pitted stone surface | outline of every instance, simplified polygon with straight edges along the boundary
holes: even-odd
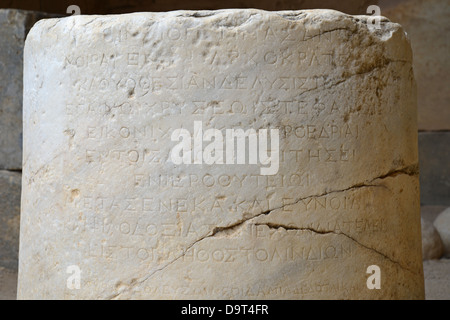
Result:
[[[424,298],[418,190],[417,119],[411,48],[401,27],[382,18],[379,30],[368,26],[366,16],[350,16],[331,10],[269,12],[253,10],[189,11],[143,13],[115,16],[82,16],[40,21],[30,33],[25,50],[24,170],[18,298],[133,299],[386,299]],[[257,142],[264,141],[262,132],[278,130],[279,135],[268,138],[271,162],[262,155],[263,146],[253,149],[250,136],[245,140],[248,153],[242,160],[237,152],[228,162],[208,164],[201,156],[213,145],[216,157],[223,142],[225,154],[230,140],[204,136],[199,150],[198,138],[215,128],[226,136],[227,129],[255,130]],[[188,158],[194,164],[177,163],[171,156],[179,141],[171,141],[176,131],[192,135],[193,151]],[[381,288],[369,290],[367,268],[375,264],[381,269]],[[66,284],[77,275],[65,272],[72,265],[81,270],[80,289],[72,290]],[[274,170],[267,175],[262,172],[270,164]],[[257,153],[257,163],[250,162]]]

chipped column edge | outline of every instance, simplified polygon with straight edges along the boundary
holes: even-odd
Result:
[[[249,18],[254,15],[259,15],[269,17],[278,17],[286,20],[292,23],[308,20],[313,26],[317,22],[307,18],[315,16],[321,16],[321,22],[328,21],[342,20],[346,17],[350,23],[363,27],[373,36],[383,40],[386,38],[386,34],[390,35],[399,29],[401,29],[406,38],[406,33],[400,24],[391,21],[387,18],[383,16],[379,16],[381,28],[375,29],[369,27],[369,20],[374,18],[370,15],[352,15],[332,9],[316,9],[294,10],[270,11],[259,9],[231,9],[209,10],[179,10],[163,12],[138,12],[121,14],[99,15],[80,15],[61,17],[57,16],[41,19],[34,24],[29,33],[33,37],[42,35],[43,29],[50,29],[63,22],[71,25],[71,27],[86,27],[86,25],[96,20],[107,20],[121,18],[135,19],[136,18],[146,18],[151,20],[174,19],[210,19],[214,17],[219,19],[240,13],[246,14]],[[238,27],[246,23],[235,22],[233,27]]]

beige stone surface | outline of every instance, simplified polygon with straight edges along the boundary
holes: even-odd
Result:
[[[440,260],[434,260],[424,261],[425,287],[426,300],[450,300],[450,259],[442,259]]]
[[[439,234],[434,227],[432,222],[430,222],[422,218],[421,221],[422,248],[423,260],[438,259],[442,257],[444,249],[441,238],[440,238]]]
[[[227,10],[195,12],[144,13],[116,16],[82,16],[38,22],[29,35],[25,48],[24,162],[18,297],[22,298],[111,299],[215,299],[422,299],[424,295],[420,229],[416,105],[410,45],[401,27],[382,18],[380,29],[368,28],[366,16],[349,16],[332,10],[271,12],[252,10]],[[243,164],[177,164],[170,155],[178,143],[170,138],[180,128],[201,137],[193,122],[198,120],[205,130],[253,129],[261,135],[262,130],[279,130],[279,140],[270,136],[271,164],[278,170],[266,176],[261,169],[268,167],[259,144],[258,163],[250,164],[252,146]],[[367,288],[367,267],[374,265],[380,268],[381,289]],[[74,279],[71,266],[80,269],[80,289],[69,288]],[[195,152],[194,161],[199,161],[201,153]]]
[[[418,126],[420,130],[450,130],[450,92],[448,88],[450,84],[449,72],[450,68],[450,63],[448,58],[450,50],[450,42],[447,36],[450,32],[450,3],[446,0],[409,0],[391,1],[385,0],[379,2],[382,14],[394,22],[400,23],[407,33],[411,40],[411,44],[414,55],[414,72],[417,83],[418,105]]]
[[[433,223],[441,238],[443,243],[444,249],[444,254],[446,257],[450,257],[450,207],[445,210],[439,214]]]

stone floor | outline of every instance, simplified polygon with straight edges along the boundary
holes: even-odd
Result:
[[[15,300],[16,298],[17,276],[17,272],[11,271],[7,269],[0,267],[0,300]]]
[[[425,288],[426,298],[428,300],[450,300],[450,259],[443,259],[439,260],[432,260],[424,261]]]
[[[450,300],[450,259],[443,259],[439,260],[432,260],[424,261],[425,286],[426,296],[426,300]],[[0,267],[0,300],[12,300],[16,299],[17,273]]]

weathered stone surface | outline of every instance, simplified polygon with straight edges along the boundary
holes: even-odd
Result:
[[[450,257],[450,208],[445,209],[442,213],[441,212],[434,222],[434,226],[438,232],[442,240],[444,247],[444,254],[446,257]]]
[[[446,206],[450,206],[450,132],[419,132],[419,149],[421,201],[422,205]]]
[[[5,169],[20,169],[22,165],[22,124],[23,60],[23,49],[27,33],[34,23],[45,16],[45,14],[33,12],[9,9],[0,9],[0,133],[0,170]]]
[[[141,298],[308,299],[329,298],[367,299],[424,298],[420,227],[416,106],[410,47],[401,26],[383,19],[379,30],[367,27],[367,16],[352,17],[332,10],[271,12],[252,10],[202,11],[198,12],[142,13],[118,16],[83,16],[41,21],[31,31],[25,48],[24,168],[18,298],[83,298],[114,299]],[[229,157],[234,140],[226,139],[222,152],[220,136],[232,129],[250,130],[251,138],[246,139],[248,157]],[[173,157],[179,142],[172,139],[177,132],[190,136],[194,132],[193,160],[186,147],[184,163]],[[367,288],[367,267],[377,264],[381,271],[381,290]],[[215,156],[226,155],[225,164],[208,164],[208,137],[201,134],[215,133]],[[71,265],[81,268],[81,282],[78,291],[66,287]],[[262,155],[265,128],[270,131],[270,159]],[[249,162],[257,154],[256,164]],[[274,172],[264,172],[270,166]]]
[[[426,300],[450,300],[450,259],[442,259],[440,260],[432,260],[424,261],[423,263],[425,279],[425,284]]]
[[[5,267],[17,270],[18,264],[19,238],[20,210],[21,182],[21,173],[2,171],[0,169],[0,201],[1,205],[0,210],[0,267]]]
[[[422,218],[421,220],[422,248],[422,252],[423,260],[438,259],[442,258],[443,250],[443,245],[439,234],[434,227],[432,223]]]
[[[411,0],[389,1],[380,1],[381,13],[392,21],[400,23],[410,37],[412,49],[414,53],[414,72],[417,83],[418,105],[418,125],[420,130],[450,130],[450,93],[448,89],[450,82],[450,62],[448,58],[450,50],[450,43],[446,35],[450,33],[450,3],[446,0]]]

